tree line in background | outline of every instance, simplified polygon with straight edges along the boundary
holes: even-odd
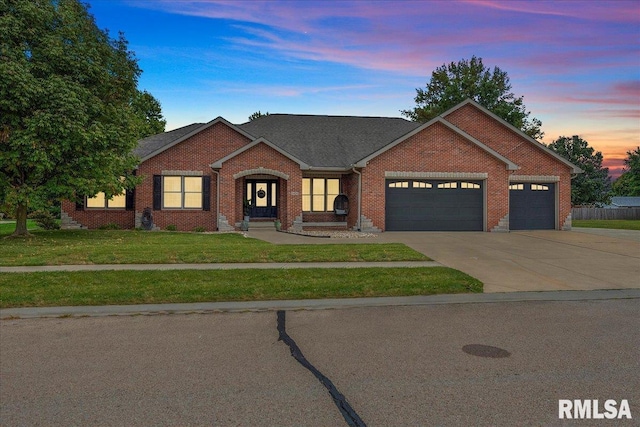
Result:
[[[612,192],[613,196],[640,196],[640,146],[633,150],[627,151],[627,157],[624,161],[625,167],[620,177],[614,182]]]
[[[139,161],[131,154],[139,139],[164,131],[166,122],[162,115],[160,103],[148,92],[139,90],[137,86],[141,70],[123,35],[111,39],[108,32],[98,28],[86,5],[76,0],[1,0],[0,5],[0,98],[0,211],[15,215],[17,222],[15,235],[27,235],[26,215],[32,209],[49,209],[61,200],[104,192],[109,197],[135,186],[140,180],[132,173]],[[484,66],[481,58],[474,57],[434,69],[425,89],[416,88],[415,108],[401,112],[411,120],[426,122],[466,99],[471,98],[534,139],[542,138],[541,121],[531,117],[521,97],[512,94],[508,74],[496,66],[492,70]],[[602,167],[602,155],[580,138],[561,136],[548,147],[586,171],[572,180],[572,205],[606,203],[610,194],[640,196],[640,147],[628,153],[624,172],[611,188],[608,169]],[[269,114],[258,111],[248,118],[253,120]]]

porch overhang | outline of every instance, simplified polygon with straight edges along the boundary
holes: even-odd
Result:
[[[261,143],[266,145],[273,149],[284,156],[296,163],[300,166],[301,170],[307,170],[312,168],[309,165],[262,137],[261,137],[224,157],[209,165],[213,169],[221,169],[224,162],[231,159]]]
[[[242,171],[233,175],[233,179],[238,179],[244,177],[254,175],[270,175],[278,177],[288,181],[289,175],[282,172],[276,170],[261,167]]]

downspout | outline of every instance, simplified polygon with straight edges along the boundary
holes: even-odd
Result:
[[[357,231],[361,231],[361,206],[362,186],[362,182],[361,173],[356,170],[355,166],[352,165],[352,171],[358,175],[358,198],[357,202],[358,208],[358,215],[356,227],[357,227]]]
[[[220,206],[220,178],[219,171],[216,170],[212,168],[212,170],[216,175],[216,231],[219,231],[219,226]]]

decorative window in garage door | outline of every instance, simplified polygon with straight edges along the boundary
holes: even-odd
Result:
[[[409,188],[409,182],[407,181],[399,181],[397,182],[389,182],[388,185],[389,188]]]
[[[442,182],[444,183],[439,183],[437,186],[437,188],[442,189],[453,189],[457,188],[458,183],[456,182]]]
[[[550,188],[546,185],[535,184],[531,184],[531,190],[534,191],[548,191],[549,189]]]
[[[509,190],[524,190],[524,184],[510,184],[509,186]]]
[[[418,181],[413,181],[412,184],[412,188],[423,188],[428,189],[432,188],[432,184],[428,182]]]
[[[458,188],[465,189],[479,189],[481,188],[480,184],[471,182],[467,182],[461,181],[463,182],[443,182],[438,184],[436,188],[443,189],[454,189]]]
[[[479,184],[475,183],[467,182],[461,182],[460,184],[461,188],[468,189],[479,189],[481,188]]]

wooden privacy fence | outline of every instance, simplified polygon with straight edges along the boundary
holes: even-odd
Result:
[[[640,208],[619,208],[615,209],[601,208],[572,208],[572,220],[588,220],[592,219],[597,220],[640,220]]]

